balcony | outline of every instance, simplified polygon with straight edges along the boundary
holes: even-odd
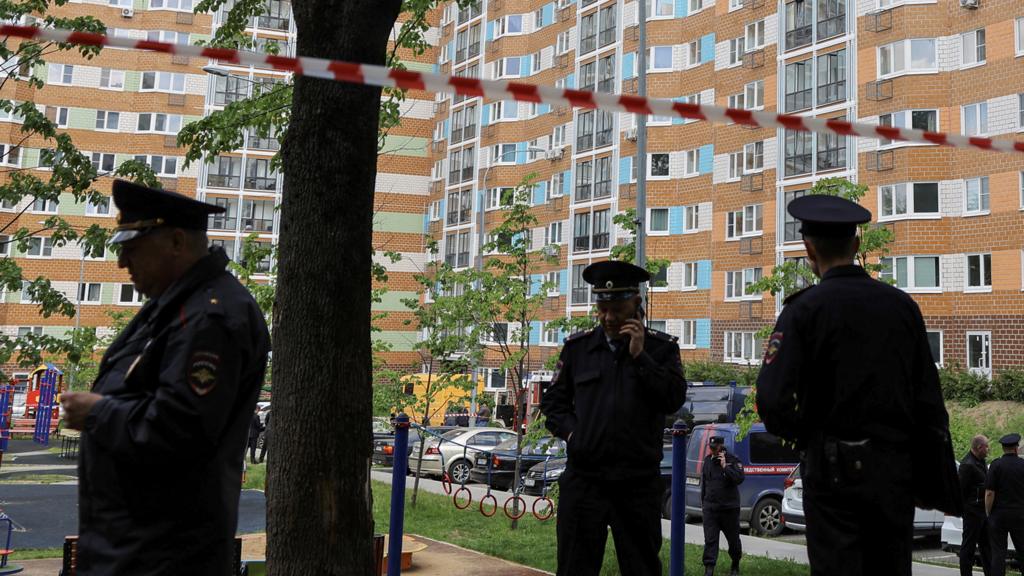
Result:
[[[612,188],[612,184],[610,180],[603,180],[595,183],[594,194],[594,199],[600,199],[607,198],[611,196]]]
[[[785,46],[786,50],[790,50],[811,44],[813,33],[813,28],[810,24],[785,32]]]
[[[611,77],[600,80],[597,85],[597,91],[605,93],[615,93],[615,78]]]
[[[238,189],[240,185],[241,179],[239,175],[230,175],[214,174],[212,173],[207,176],[207,187],[225,188]]]
[[[247,176],[245,179],[244,188],[248,190],[263,191],[276,191],[277,187],[277,180],[276,176],[263,177],[259,176]]]
[[[865,168],[870,171],[874,171],[879,172],[892,170],[894,167],[894,155],[893,150],[882,150],[871,152],[866,155],[865,162]]]
[[[240,218],[242,232],[273,233],[273,219],[249,218]]]
[[[282,31],[287,32],[289,29],[290,21],[288,17],[272,16],[268,15],[258,16],[257,22],[260,28]]]
[[[893,23],[893,14],[892,9],[883,9],[866,13],[865,19],[865,29],[870,32],[880,33],[892,29]]]
[[[222,214],[217,214],[209,216],[208,223],[208,227],[210,230],[221,231],[233,231],[237,230],[237,218],[233,217],[227,217]]]
[[[764,190],[764,177],[763,173],[754,173],[752,174],[746,174],[741,177],[740,186],[741,191],[746,192],[759,192]]]
[[[599,46],[604,47],[609,45],[615,42],[616,38],[616,28],[602,29],[599,34]]]
[[[584,236],[580,236],[574,237],[573,246],[573,252],[585,252],[590,250],[590,238],[589,234]]]
[[[763,48],[747,52],[743,54],[742,63],[743,67],[749,69],[755,69],[764,66],[765,58],[765,52],[764,48]]]
[[[889,79],[869,82],[865,84],[865,99],[872,101],[879,101],[891,99],[893,96],[893,81]]]

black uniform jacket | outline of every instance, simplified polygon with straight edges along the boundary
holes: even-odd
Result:
[[[984,517],[984,488],[987,472],[986,462],[977,458],[972,452],[968,452],[961,461],[958,473],[965,515]]]
[[[541,398],[541,409],[546,418],[546,426],[555,435],[567,441],[568,469],[578,474],[612,480],[659,475],[666,414],[676,411],[685,400],[686,384],[676,338],[648,328],[644,340],[644,351],[635,359],[630,356],[625,341],[613,354],[602,327],[567,338],[561,353],[559,367],[552,383]]]
[[[1018,516],[1024,515],[1024,460],[1015,454],[1010,453],[993,460],[988,471],[985,488],[996,492],[992,508],[992,513],[1007,513]]]
[[[222,576],[228,572],[236,527],[244,446],[264,374],[270,339],[262,313],[250,294],[225,268],[228,260],[222,249],[214,248],[158,298],[148,302],[105,353],[93,391],[104,396],[88,414],[82,436],[79,469],[79,520],[78,575],[87,576],[181,574]]]
[[[701,475],[701,496],[702,508],[710,510],[727,510],[740,508],[740,496],[738,486],[744,481],[745,475],[742,465],[738,458],[727,451],[726,455],[726,464],[724,468],[718,464],[717,458],[710,454],[703,460]]]

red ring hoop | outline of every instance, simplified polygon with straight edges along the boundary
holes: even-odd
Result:
[[[452,483],[450,478],[447,472],[443,472],[441,479],[442,488],[447,496],[452,494]]]
[[[482,497],[479,503],[479,510],[482,515],[486,517],[493,517],[497,510],[498,504],[496,498],[491,494],[487,494],[483,497]],[[493,507],[489,513],[484,510],[484,502],[488,499],[493,500]]]
[[[534,517],[541,521],[544,521],[552,517],[555,508],[554,503],[550,498],[543,496],[535,500],[532,506],[532,513]],[[537,507],[538,503],[545,501],[548,503],[547,513],[543,515],[538,514]]]
[[[458,509],[463,510],[467,508],[471,505],[472,501],[472,494],[470,490],[464,486],[463,486],[456,490],[452,497],[453,501],[453,505]],[[467,499],[464,505],[460,505],[458,498],[463,491],[465,491],[467,495]]]
[[[516,520],[522,517],[527,512],[527,507],[524,499],[518,495],[514,495],[506,500],[503,508],[505,513],[507,517],[513,520]],[[518,515],[513,516],[509,511],[509,503],[516,501],[521,503],[520,511]]]

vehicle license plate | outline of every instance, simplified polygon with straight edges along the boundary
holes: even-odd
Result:
[[[524,480],[524,482],[525,486],[532,487],[536,485],[536,480],[531,478],[529,478]]]
[[[700,482],[699,478],[693,477],[687,477],[686,482],[687,485],[693,485],[695,486],[700,484]]]

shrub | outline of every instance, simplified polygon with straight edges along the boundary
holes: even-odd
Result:
[[[727,384],[734,381],[739,385],[752,385],[756,383],[758,371],[757,367],[744,367],[736,365],[717,362],[703,361],[693,361],[685,364],[685,373],[687,381],[706,382],[713,382],[717,384]]]
[[[1007,369],[996,375],[992,380],[991,389],[993,399],[1000,400],[1020,402],[1024,402],[1024,370],[1018,369]]]
[[[985,376],[961,369],[958,365],[954,364],[939,369],[940,382],[943,398],[948,401],[957,401],[969,406],[976,405],[981,402],[991,399],[990,382]]]

